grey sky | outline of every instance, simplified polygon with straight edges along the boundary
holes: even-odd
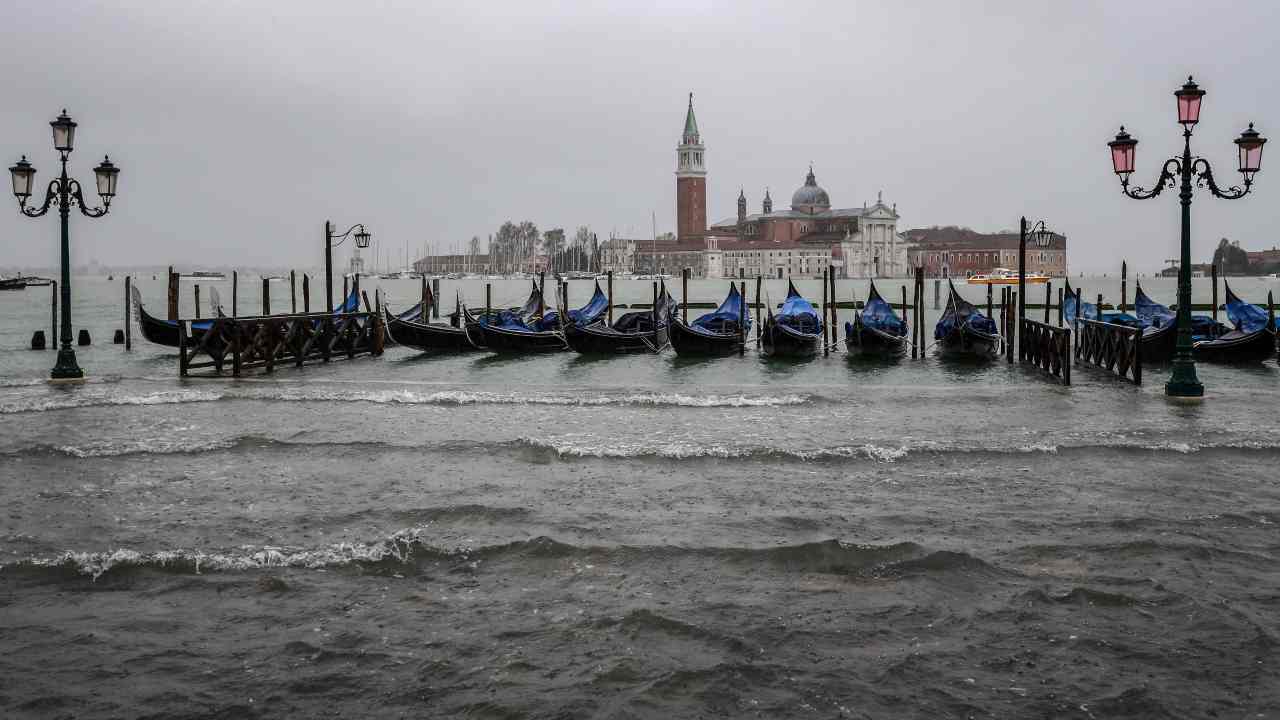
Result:
[[[120,195],[107,219],[73,221],[74,261],[317,266],[323,220],[364,223],[394,252],[488,235],[505,219],[648,237],[651,211],[661,233],[674,225],[674,167],[687,93],[692,91],[708,158],[709,219],[732,216],[740,185],[755,210],[767,185],[781,205],[801,183],[809,160],[837,206],[857,206],[883,192],[902,214],[902,228],[954,223],[988,231],[1015,226],[1020,213],[1045,218],[1070,237],[1073,270],[1113,270],[1123,256],[1145,272],[1174,256],[1178,225],[1176,192],[1141,203],[1121,197],[1104,145],[1122,122],[1138,137],[1139,182],[1154,180],[1160,161],[1180,150],[1172,92],[1191,72],[1208,92],[1195,147],[1217,165],[1219,178],[1236,181],[1232,140],[1251,119],[1266,136],[1280,136],[1276,2],[788,2],[486,3],[162,2],[79,3],[59,1],[18,5],[0,29],[0,49],[8,90],[0,107],[0,157],[6,167],[26,152],[47,182],[57,167],[47,124],[64,105],[79,123],[73,172],[87,183],[104,151],[121,166]],[[1253,249],[1275,245],[1280,193],[1279,146],[1267,152],[1255,196],[1231,203],[1196,195],[1193,250],[1201,260],[1224,234]],[[56,220],[23,220],[12,206],[0,214],[1,265],[55,263]]]

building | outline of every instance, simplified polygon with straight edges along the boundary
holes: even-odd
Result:
[[[881,195],[874,205],[857,208],[833,208],[827,191],[818,185],[811,166],[803,185],[793,193],[789,209],[775,210],[770,193],[767,189],[759,213],[748,214],[745,193],[740,190],[737,217],[715,223],[707,233],[718,238],[724,255],[725,269],[735,277],[751,276],[758,271],[769,277],[781,277],[790,274],[820,277],[825,263],[832,263],[841,278],[905,277],[909,274],[906,241],[897,231],[898,216],[896,208],[885,204]],[[814,265],[822,258],[823,266]]]
[[[708,226],[706,220],[706,148],[701,139],[690,95],[681,141],[677,149],[676,192],[677,200],[677,231],[675,247],[648,248],[643,241],[636,242],[631,270],[675,273],[689,266],[695,277],[801,276],[818,278],[830,263],[842,277],[906,277],[909,273],[906,240],[897,232],[898,212],[879,197],[874,205],[857,208],[833,208],[827,191],[818,185],[811,165],[803,185],[792,194],[790,207],[776,210],[767,189],[759,213],[748,214],[746,193],[740,190],[737,216]]]
[[[489,264],[489,254],[476,254],[478,255],[458,254],[432,255],[413,261],[412,265],[414,273],[427,274],[472,273],[481,273],[488,272]]]
[[[677,235],[679,241],[694,244],[702,238],[707,229],[705,149],[701,142],[692,103],[692,93],[690,93],[684,128],[680,144],[677,149],[678,161],[676,176]]]
[[[967,277],[977,274],[988,273],[997,268],[1017,269],[1018,263],[1020,236],[1016,231],[987,234],[953,226],[908,230],[904,235],[909,244],[908,261],[911,266],[924,266],[926,275],[934,277]],[[1066,237],[1053,232],[1046,244],[1040,247],[1034,239],[1028,238],[1027,255],[1027,272],[1043,274],[1052,277],[1066,277]]]

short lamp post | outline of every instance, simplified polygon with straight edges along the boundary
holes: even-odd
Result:
[[[33,218],[43,216],[52,207],[58,208],[61,225],[60,345],[55,366],[50,373],[53,380],[77,380],[84,377],[72,347],[69,238],[69,217],[72,206],[78,207],[84,216],[95,218],[108,214],[110,202],[116,193],[119,170],[107,157],[94,170],[97,190],[103,205],[98,208],[89,208],[83,197],[80,183],[67,175],[67,162],[73,147],[75,130],[78,125],[64,111],[51,123],[54,147],[60,154],[61,174],[47,185],[46,198],[40,207],[28,206],[27,202],[33,193],[36,170],[24,156],[10,169],[13,187],[22,214]]]
[[[349,236],[353,236],[357,247],[363,249],[369,247],[371,235],[362,224],[358,223],[352,226],[345,232],[339,235],[335,233],[334,227],[331,221],[325,221],[325,260],[326,282],[326,298],[329,312],[333,312],[332,249],[342,244]]]
[[[1043,219],[1029,226],[1027,218],[1023,216],[1020,221],[1020,234],[1018,275],[1017,338],[1019,357],[1021,357],[1022,341],[1022,329],[1025,311],[1026,286],[1025,288],[1027,242],[1029,237],[1035,241],[1037,247],[1044,248],[1049,246],[1052,241],[1053,233],[1048,229]]]
[[[1196,187],[1206,187],[1215,197],[1232,200],[1242,198],[1251,191],[1254,175],[1259,171],[1264,139],[1253,128],[1252,124],[1234,141],[1238,149],[1239,161],[1238,168],[1243,178],[1243,186],[1233,186],[1224,190],[1216,184],[1209,162],[1204,158],[1192,156],[1190,145],[1192,132],[1199,119],[1201,102],[1205,92],[1190,78],[1175,94],[1177,101],[1178,121],[1184,128],[1184,149],[1181,156],[1167,159],[1155,186],[1150,190],[1129,186],[1129,179],[1135,168],[1135,152],[1138,141],[1121,128],[1115,139],[1108,143],[1112,158],[1114,172],[1119,176],[1124,194],[1135,199],[1151,199],[1180,179],[1181,223],[1181,256],[1178,279],[1177,341],[1170,379],[1166,384],[1166,394],[1173,397],[1203,397],[1204,389],[1197,376],[1194,360],[1191,315],[1191,279],[1190,212],[1193,191],[1192,176],[1196,177]]]

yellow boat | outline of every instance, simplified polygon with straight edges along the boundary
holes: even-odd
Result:
[[[989,273],[980,273],[969,277],[966,281],[969,284],[994,285],[1016,285],[1018,281],[1018,272],[1003,268],[996,268]],[[1025,283],[1045,283],[1049,281],[1050,277],[1037,273],[1027,273],[1025,277]]]

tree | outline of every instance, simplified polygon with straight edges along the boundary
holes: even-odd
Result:
[[[1232,275],[1243,275],[1249,273],[1249,266],[1248,253],[1237,244],[1233,244],[1226,238],[1222,238],[1219,245],[1215,251],[1213,259],[1213,264],[1217,265],[1222,273]]]
[[[542,251],[547,255],[553,271],[558,267],[562,266],[561,258],[565,249],[565,232],[561,227],[544,232],[543,237]]]

